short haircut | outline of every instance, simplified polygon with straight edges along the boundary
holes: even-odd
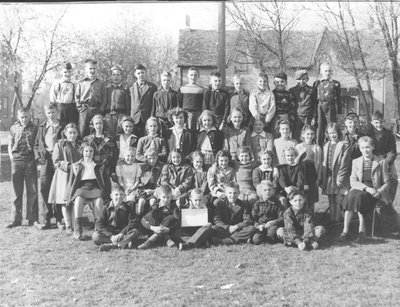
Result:
[[[356,117],[357,121],[359,118],[358,114],[354,113],[355,112],[351,112],[347,114],[345,118],[345,120],[354,120]]]
[[[202,158],[203,162],[205,158],[205,155],[199,150],[195,150],[197,151],[193,151],[191,155],[192,160],[193,160],[198,157]]]
[[[263,180],[257,185],[256,190],[257,195],[261,198],[262,188],[266,186],[273,188],[274,188],[274,186],[272,182],[273,181],[267,180]]]
[[[384,120],[384,116],[383,116],[382,112],[381,112],[378,110],[377,110],[372,114],[371,119],[373,120],[377,120],[382,121]]]
[[[173,117],[176,116],[180,116],[178,115],[183,114],[184,118],[184,122],[186,123],[188,118],[188,112],[178,107],[172,109],[167,112],[168,113],[167,116],[169,121],[173,124]]]
[[[58,107],[56,103],[48,103],[50,104],[46,104],[44,107],[45,112],[46,111],[49,110],[53,110],[58,111]]]
[[[157,118],[155,117],[149,117],[146,122],[145,128],[147,129],[145,130],[148,130],[148,126],[150,122],[154,122],[157,123],[158,128],[157,133],[159,132],[160,128],[160,124]]]
[[[190,193],[189,198],[193,197],[191,196],[193,195],[202,195],[204,198],[204,195],[203,190],[202,190],[199,188],[195,188],[191,190],[190,189],[189,195]]]
[[[134,71],[139,70],[146,70],[146,67],[141,64],[137,64],[134,68]]]
[[[232,80],[238,80],[236,79],[243,80],[243,76],[239,74],[235,74],[232,76]]]
[[[83,152],[85,148],[90,147],[94,150],[92,151],[95,152],[95,148],[94,144],[93,144],[90,142],[86,142],[88,141],[84,142],[83,142],[80,147],[80,152],[82,156],[83,154]]]
[[[216,165],[218,163],[218,159],[221,157],[227,157],[230,162],[232,159],[232,157],[229,151],[225,150],[221,150],[219,151],[218,151],[215,157],[215,161]]]
[[[329,140],[328,131],[330,129],[331,129],[335,130],[338,135],[339,140],[342,139],[343,136],[342,131],[339,125],[335,122],[332,122],[328,123],[326,130],[326,136]]]
[[[255,118],[257,117],[253,117],[251,121],[253,126],[254,126],[255,123],[262,123],[263,125],[264,127],[266,123],[265,122],[261,117]],[[253,128],[254,130],[254,127]]]
[[[229,117],[231,118],[233,113],[240,113],[244,119],[244,116],[242,110],[241,110],[238,108],[233,108],[230,113],[230,116]]]
[[[136,150],[137,149],[132,146],[129,146],[129,147],[125,149],[125,153],[128,152],[135,152]]]
[[[325,61],[326,62],[322,62],[320,65],[320,68],[326,66],[332,67],[331,66],[331,64],[329,62]]]
[[[84,64],[88,64],[97,65],[97,61],[93,59],[86,59],[84,62]]]
[[[190,67],[188,70],[188,74],[190,71],[194,71],[197,72],[198,75],[200,75],[200,72],[198,68],[194,67]]]
[[[373,147],[374,147],[374,143],[373,139],[369,136],[364,136],[360,137],[358,141],[358,145],[361,146],[362,143],[368,143]]]
[[[268,80],[268,75],[264,72],[260,72],[258,76],[258,78],[263,78],[264,80],[264,78]]]
[[[102,115],[101,114],[97,114],[93,116],[90,122],[92,125],[94,121],[94,120],[99,119],[101,119],[103,122],[103,126],[104,124],[104,119]]]
[[[297,189],[293,190],[288,196],[288,199],[291,200],[297,195],[299,195],[304,199],[305,199],[305,195],[303,191],[299,189]]]
[[[116,70],[120,71],[122,74],[124,71],[121,66],[117,65],[112,67],[111,66],[110,72],[112,72]]]
[[[150,148],[146,150],[144,154],[146,157],[153,156],[157,156],[158,158],[158,150],[157,152],[154,148]]]
[[[76,123],[70,122],[72,123],[68,123],[65,127],[63,131],[64,132],[64,136],[68,128],[69,129],[75,129],[77,132],[79,136],[79,132],[78,125]]]
[[[123,116],[122,116],[119,122],[119,127],[120,125],[121,129],[124,122],[129,122],[133,124],[131,125],[134,125],[134,121],[133,120],[130,116],[126,115],[125,115]]]
[[[254,157],[253,158],[253,153],[251,147],[249,146],[242,146],[238,149],[237,154],[238,158],[240,154],[245,153],[249,154],[249,155],[251,159],[251,161]]]
[[[163,77],[167,77],[172,78],[172,74],[169,72],[166,71],[162,72],[160,76]]]
[[[213,112],[209,110],[203,110],[201,114],[198,119],[199,127],[202,127],[202,121],[203,117],[208,116],[210,116],[212,119],[212,126],[216,127],[215,126],[217,123],[217,118],[214,112]]]
[[[239,191],[239,185],[235,182],[231,181],[224,184],[224,190],[228,189],[229,188],[234,189],[238,191]]]
[[[115,191],[125,193],[125,190],[123,186],[119,184],[113,184],[112,186],[111,193],[113,192],[117,192]]]
[[[288,121],[284,119],[283,119],[278,122],[278,127],[279,129],[281,125],[288,125],[290,129],[290,125]]]
[[[162,194],[171,195],[172,195],[172,190],[170,186],[163,184],[156,188],[154,194],[157,198],[161,196]]]
[[[17,113],[30,113],[30,108],[26,106],[21,106],[17,111]]]
[[[260,151],[259,156],[260,158],[265,155],[271,156],[270,157],[272,161],[272,166],[274,163],[274,153],[271,151],[267,149],[262,150],[264,151]]]
[[[220,72],[218,71],[213,71],[210,73],[210,77],[216,77],[221,78],[222,76]]]
[[[294,147],[290,147],[284,150],[284,154],[288,153],[286,152],[291,152],[295,154],[297,158],[298,154],[298,150]]]

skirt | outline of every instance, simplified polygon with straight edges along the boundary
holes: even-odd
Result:
[[[53,177],[50,188],[49,194],[48,203],[55,204],[66,204],[68,199],[69,190],[68,185],[70,176],[71,176],[70,172],[66,172],[58,168],[57,168]]]
[[[357,211],[364,215],[368,214],[368,213],[372,212],[378,200],[373,197],[372,195],[367,192],[361,190],[353,189],[351,190],[350,190],[345,199],[343,203],[343,209],[345,210],[354,211],[352,212]]]
[[[84,180],[82,181],[81,181],[79,186],[75,193],[74,194],[73,199],[74,199],[79,196],[80,197],[86,199],[94,199],[101,198],[102,196],[102,192],[98,185],[97,181],[95,180]]]

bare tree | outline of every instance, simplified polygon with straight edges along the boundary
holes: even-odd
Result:
[[[271,56],[278,61],[279,68],[282,72],[286,69],[288,57],[287,52],[289,48],[287,48],[291,38],[291,32],[298,22],[298,15],[290,15],[285,2],[275,0],[266,2],[260,1],[250,3],[234,1],[229,5],[227,5],[227,9],[234,22],[238,25],[242,34],[241,39],[245,42],[247,46],[246,50],[240,50],[243,55],[252,59],[252,63],[262,71],[268,66]]]
[[[398,58],[399,46],[399,27],[398,27],[400,12],[400,3],[391,1],[389,2],[382,2],[374,1],[375,16],[382,34],[388,55],[390,64],[391,64],[393,86],[395,99],[397,106],[398,116],[400,116],[400,66]]]

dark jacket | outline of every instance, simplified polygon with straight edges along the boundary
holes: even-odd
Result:
[[[130,107],[131,111],[130,114],[135,124],[139,123],[140,118],[144,124],[151,115],[152,108],[153,102],[153,95],[157,90],[157,86],[150,82],[146,81],[144,87],[145,92],[141,97],[137,82],[134,83],[130,88],[131,103]]]
[[[208,132],[205,130],[200,130],[197,135],[197,150],[201,150],[201,147],[204,142],[205,138],[208,136],[210,140],[211,147],[214,154],[215,155],[218,151],[223,149],[224,143],[224,133],[221,131],[217,129],[209,130]]]
[[[168,147],[168,150],[171,151],[174,149],[179,148],[182,152],[182,158],[183,158],[187,157],[190,153],[194,151],[196,147],[196,138],[194,134],[191,130],[183,129],[183,131],[181,137],[179,141],[179,146],[176,146],[177,141],[172,129],[173,128],[166,130],[166,135],[165,139],[167,143]]]
[[[168,211],[164,211],[163,209],[158,207],[152,210],[148,213],[142,218],[141,222],[143,226],[144,227],[149,230],[151,226],[160,226],[162,222],[165,218],[169,216],[173,216],[174,218],[174,222],[168,224],[170,231],[169,233],[171,233],[179,228],[179,216],[178,209],[175,205],[171,203],[171,206]]]
[[[99,219],[97,220],[96,225],[97,231],[101,232],[108,236],[119,234],[127,234],[130,230],[134,229],[138,229],[139,225],[139,220],[135,213],[134,209],[125,202],[122,202],[120,205],[116,206],[110,201],[105,203],[103,209],[100,213]]]
[[[115,86],[111,84],[111,85],[107,86],[106,91],[106,103],[105,110],[107,113],[111,111],[120,113],[129,114],[130,112],[130,100],[129,89],[125,86],[127,85],[121,85]],[[115,99],[115,101],[111,100]]]
[[[51,153],[48,153],[46,149],[45,141],[45,137],[47,132],[46,123],[47,125],[47,120],[44,122],[39,126],[35,141],[34,149],[35,155],[35,159],[42,165],[45,161],[46,157],[50,159],[51,159]],[[60,122],[57,129],[57,139],[59,140],[62,138],[63,134],[64,125]],[[56,145],[55,143],[54,146]]]
[[[171,189],[179,188],[181,194],[182,194],[190,190],[193,186],[194,177],[193,174],[193,169],[191,166],[183,164],[176,166],[171,163],[169,163],[163,166],[161,175],[159,179],[158,185],[163,185],[163,184],[167,185],[171,187]]]
[[[306,179],[304,175],[305,173],[303,164],[299,164],[292,166],[285,164],[281,166],[280,166],[279,170],[280,174],[279,179],[279,184],[282,189],[283,189],[290,186],[294,186],[300,189],[300,190],[304,190],[304,185],[306,185]]]
[[[313,230],[314,226],[311,214],[304,210],[301,210],[298,212],[296,214],[292,207],[288,207],[290,208],[286,209],[283,215],[285,229],[291,241],[299,245],[304,239],[308,238],[313,237]]]
[[[396,142],[394,134],[389,130],[385,128],[380,132],[373,127],[370,134],[374,142],[374,148],[373,153],[376,155],[386,159],[389,164],[393,164],[397,156]]]
[[[161,89],[154,93],[153,98],[153,103],[152,107],[151,116],[154,116],[162,119],[167,120],[167,112],[172,109],[178,107],[178,93],[174,90],[170,88],[168,91],[163,89]]]
[[[223,89],[213,90],[209,86],[203,93],[203,110],[208,110],[213,111],[216,116],[219,117],[223,116],[223,120],[226,124],[230,112],[230,108],[229,95],[227,91]]]
[[[223,199],[218,199],[215,211],[214,222],[216,226],[228,230],[230,225],[231,226],[237,225],[240,229],[253,224],[253,220],[251,214],[251,209],[247,204],[242,202],[238,199],[235,204],[233,208],[231,208],[227,199],[221,200]]]

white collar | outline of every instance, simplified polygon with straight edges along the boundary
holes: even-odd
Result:
[[[259,135],[263,137],[266,137],[266,132],[264,131],[260,132],[262,133],[257,133],[253,131],[251,135],[251,137],[253,137]]]
[[[218,130],[213,126],[208,130],[207,130],[203,127],[200,128],[200,132],[203,131],[207,131],[205,132],[212,131]]]

